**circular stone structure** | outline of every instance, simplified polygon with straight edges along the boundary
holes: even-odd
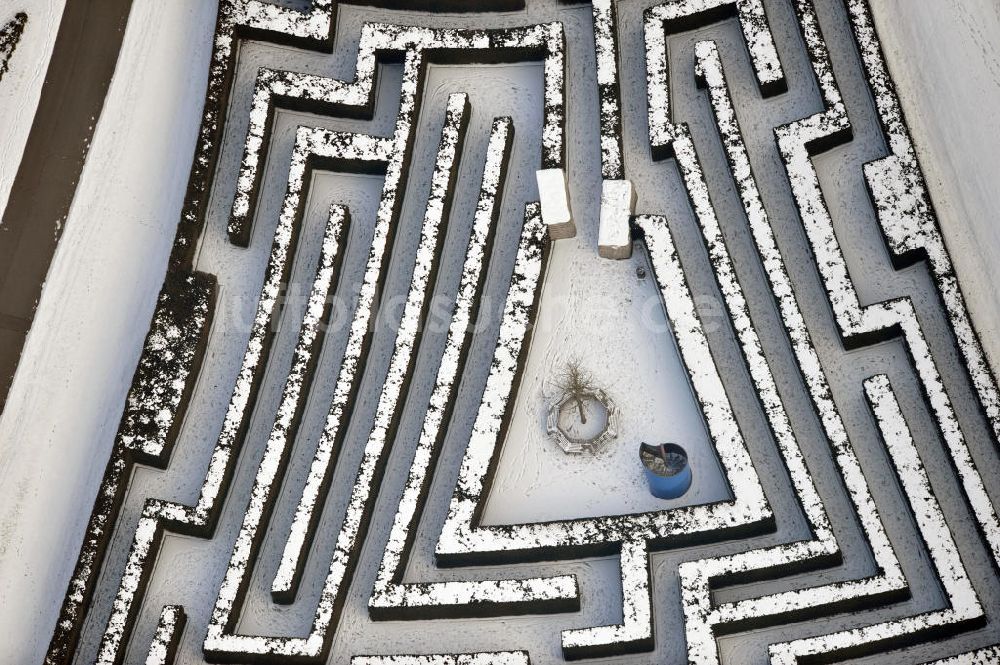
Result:
[[[686,493],[692,483],[692,473],[686,452],[681,446],[671,443],[655,445],[640,442],[639,455],[649,487],[650,492],[659,499],[675,499]]]
[[[612,399],[602,390],[598,389],[578,396],[566,391],[549,407],[546,424],[547,432],[566,454],[577,454],[585,452],[595,454],[599,452],[618,436],[619,409]],[[579,415],[580,407],[591,415],[586,421]]]

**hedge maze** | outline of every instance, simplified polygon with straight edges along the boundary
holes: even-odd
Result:
[[[343,4],[221,0],[202,123],[170,265],[45,662],[350,662],[354,665],[469,665],[613,658],[608,662],[813,663],[872,657],[872,662],[997,663],[1000,392],[962,296],[866,0],[527,1]],[[648,267],[730,494],[728,500],[641,513],[499,526],[482,520],[545,290],[561,243],[584,243],[604,260],[640,261]],[[209,553],[202,592],[165,600],[177,558],[162,554],[178,535]],[[539,100],[485,81],[481,90],[452,90],[439,81],[465,69],[536,76]],[[379,184],[372,215],[347,200],[320,196],[328,174]],[[707,289],[720,296],[726,321],[721,332],[706,328],[696,300]],[[252,313],[244,330],[224,328],[225,314],[245,289]],[[259,272],[216,269],[213,254],[259,261]],[[509,94],[526,114],[514,117],[488,99]],[[617,573],[596,573],[587,561],[611,559]],[[301,303],[288,296],[299,282],[306,285]]]

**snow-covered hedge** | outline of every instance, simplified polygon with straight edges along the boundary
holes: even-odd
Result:
[[[27,14],[23,12],[19,12],[0,28],[0,81],[2,81],[4,75],[9,69],[11,59],[28,20]]]

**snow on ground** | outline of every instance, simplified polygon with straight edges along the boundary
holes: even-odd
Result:
[[[8,662],[41,662],[109,451],[164,271],[186,183],[204,91],[205,71],[216,9],[215,3],[202,0],[135,0],[119,62],[72,207],[0,425],[0,471],[4,499],[0,520],[0,624],[5,627]],[[40,62],[44,54],[38,38],[46,23],[28,7],[29,21],[10,72],[0,87],[0,117],[10,84],[26,79],[17,62]],[[57,15],[63,2],[32,2]]]
[[[9,61],[9,68],[0,83],[0,170],[0,215],[6,207],[12,185],[27,141],[58,30],[65,0],[3,0],[0,4],[0,24],[4,24],[18,12],[26,12],[28,19],[15,50]]]
[[[711,502],[730,496],[708,438],[707,432],[680,358],[642,245],[637,245],[630,260],[600,259],[589,237],[583,242],[573,239],[556,241],[539,308],[538,322],[484,518],[484,524],[510,524],[644,512]],[[620,409],[619,436],[597,454],[568,455],[546,435],[545,421],[550,403],[560,398],[559,376],[571,360],[579,360],[583,369],[592,375],[595,385],[608,393]],[[677,442],[687,450],[694,477],[691,489],[682,497],[667,502],[649,494],[638,455],[638,442]]]

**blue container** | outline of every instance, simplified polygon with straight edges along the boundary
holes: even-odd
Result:
[[[686,453],[682,447],[676,444],[670,443],[655,445],[641,443],[639,451],[640,461],[643,465],[645,475],[651,494],[660,499],[674,499],[683,495],[690,487],[692,480],[692,473]]]

